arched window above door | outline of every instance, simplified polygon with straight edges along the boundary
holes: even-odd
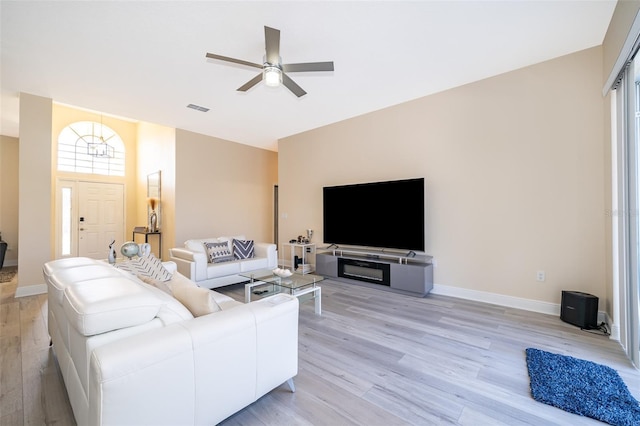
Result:
[[[101,123],[86,121],[81,121],[69,125],[62,130],[58,138],[58,171],[115,176],[125,176],[125,149],[123,141],[116,132]]]

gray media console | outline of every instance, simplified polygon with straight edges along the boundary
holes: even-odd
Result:
[[[413,258],[391,253],[373,253],[354,249],[352,250],[338,250],[316,253],[316,273],[325,277],[344,282],[361,284],[380,288],[421,297],[427,294],[433,287],[433,267],[430,256],[417,256]]]

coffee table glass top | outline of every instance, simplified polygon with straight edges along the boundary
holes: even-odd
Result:
[[[295,273],[288,277],[280,277],[274,274],[271,269],[263,269],[239,274],[244,277],[256,281],[278,285],[288,289],[295,290],[312,285],[324,279],[324,277],[318,275],[308,274],[303,275]]]

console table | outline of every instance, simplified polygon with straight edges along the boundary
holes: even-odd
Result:
[[[359,284],[421,297],[425,296],[433,287],[433,273],[432,256],[416,255],[410,257],[398,252],[371,251],[354,248],[320,252],[316,253],[316,273],[325,277],[349,283]]]
[[[135,227],[133,231],[132,241],[136,242],[136,235],[144,235],[144,243],[149,243],[149,236],[157,236],[158,248],[157,255],[152,244],[152,251],[157,258],[161,260],[162,258],[162,235],[160,231],[152,232],[148,231],[147,228]]]

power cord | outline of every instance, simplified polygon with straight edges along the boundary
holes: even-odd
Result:
[[[581,328],[582,331],[584,331],[588,332],[592,334],[596,334],[608,336],[611,334],[606,323],[602,322],[601,324],[594,328],[587,329],[585,328]],[[595,332],[591,330],[597,330],[600,332]]]

